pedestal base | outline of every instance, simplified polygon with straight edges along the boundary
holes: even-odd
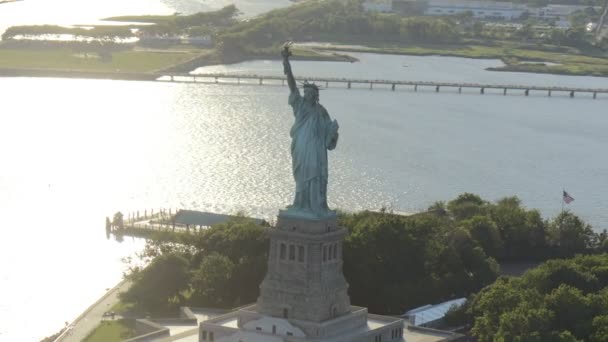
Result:
[[[402,337],[404,325],[404,321],[398,318],[368,314],[366,308],[356,307],[351,307],[347,315],[319,323],[290,319],[283,319],[269,316],[259,313],[256,306],[253,305],[201,323],[199,329],[199,341],[210,341],[209,337],[213,334],[213,340],[217,342],[289,342],[293,341],[340,342],[405,341]]]

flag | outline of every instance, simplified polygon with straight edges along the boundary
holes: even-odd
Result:
[[[571,196],[564,190],[563,193],[563,201],[567,204],[572,203],[570,202],[574,201],[574,198]]]

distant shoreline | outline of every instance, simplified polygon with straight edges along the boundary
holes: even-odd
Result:
[[[0,68],[0,77],[31,77],[54,78],[71,78],[94,79],[124,80],[141,81],[153,81],[159,76],[155,74],[143,73],[113,72],[95,72],[85,71],[65,70],[43,69],[11,68]]]
[[[248,55],[244,56],[236,56],[227,60],[220,60],[212,56],[201,56],[198,58],[165,68],[155,72],[117,72],[95,71],[70,70],[60,69],[26,68],[0,68],[0,77],[32,77],[55,78],[73,78],[96,79],[124,80],[139,81],[153,81],[162,76],[163,73],[174,72],[179,72],[188,73],[199,67],[240,63],[246,61],[262,59],[269,60],[278,60],[280,57],[261,55]],[[293,60],[322,61],[335,61],[352,62],[359,61],[355,58],[347,55],[334,54],[330,56],[296,56]]]
[[[223,56],[217,48],[185,45],[166,47],[141,46],[137,44],[123,44],[119,46],[91,47],[87,44],[58,41],[9,40],[0,42],[0,76],[64,77],[139,80],[150,80],[160,73],[167,72],[187,73],[204,66],[233,64],[253,60],[280,60],[279,48],[266,47],[251,51],[243,48]],[[566,48],[559,47],[538,49],[528,46],[514,46],[490,45],[473,43],[467,44],[378,44],[362,41],[354,45],[331,42],[295,42],[293,49],[293,60],[357,62],[357,58],[348,53],[360,53],[408,56],[432,56],[500,60],[504,65],[484,69],[489,71],[518,72],[572,76],[585,76],[608,77],[608,60],[600,55],[578,55]]]
[[[477,59],[492,59],[499,60],[506,65],[503,66],[486,68],[487,71],[510,72],[518,72],[540,74],[547,74],[571,76],[608,77],[608,63],[605,70],[589,73],[585,73],[565,67],[558,61],[552,61],[547,58],[537,57],[532,56],[520,57],[517,62],[513,62],[511,57],[496,53],[497,54],[489,53],[473,54],[451,49],[423,48],[415,47],[414,49],[401,51],[384,48],[360,47],[334,45],[322,46],[315,46],[311,46],[320,50],[331,51],[379,54],[409,56],[432,56]],[[544,63],[553,63],[557,65],[551,66]],[[534,52],[534,50],[521,50],[524,51]]]
[[[262,54],[242,54],[223,59],[213,55],[203,55],[188,61],[167,67],[154,72],[127,72],[93,71],[34,68],[0,68],[0,77],[28,77],[61,78],[102,79],[115,80],[146,81],[153,81],[162,76],[163,73],[175,72],[188,73],[200,67],[219,65],[226,65],[258,60],[279,60],[279,56]],[[320,50],[331,51],[333,54],[309,56],[294,56],[293,60],[355,62],[357,58],[339,52],[347,52],[412,56],[433,56],[478,59],[495,59],[500,60],[506,65],[497,67],[491,67],[484,69],[489,71],[546,74],[569,76],[608,77],[608,71],[604,74],[583,74],[571,72],[567,69],[551,69],[540,60],[533,60],[517,64],[510,64],[499,56],[462,56],[456,53],[441,53],[429,52],[411,53],[391,51],[379,51],[372,49],[345,48],[343,49],[332,47],[325,49],[321,47],[315,47]]]

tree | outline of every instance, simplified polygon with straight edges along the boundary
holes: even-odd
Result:
[[[521,201],[516,197],[507,197],[497,201],[495,205],[490,206],[489,210],[489,214],[500,232],[504,247],[505,252],[503,256],[506,259],[534,259],[545,255],[546,241],[546,228],[541,216],[537,210],[533,210],[529,211],[521,206]]]
[[[526,291],[518,291],[519,285],[513,283],[519,280],[505,278],[500,278],[490,286],[485,288],[481,291],[470,301],[469,308],[474,320],[474,324],[472,330],[472,334],[480,341],[493,341],[500,325],[500,318],[503,313],[513,311],[518,307],[520,303],[532,299],[533,293]]]
[[[590,341],[593,342],[599,342],[608,341],[608,315],[604,314],[606,315],[597,316],[592,320],[593,333],[591,334]]]
[[[238,217],[227,222],[219,224],[201,232],[195,239],[194,245],[200,252],[196,258],[199,263],[210,255],[219,254],[226,257],[233,265],[232,277],[226,286],[226,290],[232,298],[231,305],[236,306],[254,302],[259,294],[259,286],[266,272],[269,243],[266,233],[266,228],[245,217]]]
[[[214,253],[205,257],[201,263],[198,269],[194,271],[192,282],[194,293],[192,300],[196,305],[202,306],[225,307],[232,307],[234,297],[230,291],[230,282],[233,277],[233,271],[235,267],[234,263],[228,258],[220,254]]]
[[[434,203],[426,210],[429,212],[431,212],[438,216],[444,217],[448,215],[448,210],[444,201],[438,201]]]
[[[599,251],[604,252],[608,252],[608,231],[605,229],[603,229],[602,232],[598,233],[595,234],[595,238],[594,239],[596,247]]]
[[[601,255],[579,256],[572,259],[549,261],[517,278],[501,278],[475,295],[468,303],[467,313],[472,317],[473,323],[472,334],[479,342],[502,341],[561,341],[566,342],[589,341],[605,341],[607,336],[608,316],[608,277],[601,276],[608,268],[608,254]]]
[[[516,31],[515,35],[520,38],[523,38],[525,41],[534,37],[534,31],[531,24],[530,23],[526,23],[520,28]]]
[[[232,262],[236,264],[242,259],[246,257],[261,256],[266,258],[268,247],[268,240],[266,234],[266,228],[245,217],[237,217],[224,223],[218,224],[208,229],[202,231],[199,235],[195,237],[193,242],[195,247],[207,255],[215,253],[221,254],[229,258]]]
[[[591,329],[591,322],[593,318],[593,309],[588,298],[583,295],[582,291],[574,287],[563,284],[545,296],[546,307],[550,310],[555,313],[553,324],[557,330],[565,330],[569,331],[576,337],[582,339],[590,335]]]
[[[581,219],[566,209],[554,218],[549,227],[553,245],[559,246],[560,253],[564,256],[570,256],[584,251],[588,248],[595,247],[596,237],[590,225],[586,223]]]
[[[492,282],[497,277],[497,266],[471,238],[469,233],[462,229],[454,230],[446,219],[432,213],[406,217],[389,213],[362,212],[355,214],[345,214],[340,217],[340,224],[351,229],[344,243],[344,273],[350,285],[349,293],[354,304],[369,307],[370,311],[394,314],[402,313],[405,309],[458,296],[465,296]]]
[[[485,214],[485,208],[486,202],[481,199],[478,195],[470,193],[463,193],[454,200],[450,201],[447,206],[451,214],[458,220],[468,219],[472,217],[477,215],[481,215]]]
[[[566,43],[566,34],[564,30],[559,28],[553,28],[546,37],[548,37],[548,42],[553,44],[560,45]]]
[[[475,36],[480,37],[483,35],[485,26],[485,23],[484,23],[480,21],[476,21],[473,25],[473,34],[474,32]]]
[[[552,337],[551,323],[553,316],[553,312],[544,308],[533,307],[527,303],[523,303],[511,311],[506,312],[500,316],[500,322],[494,340],[503,341],[518,341],[541,342],[553,340]]]
[[[576,47],[583,48],[588,46],[590,44],[586,40],[586,29],[583,25],[579,27],[571,27],[565,31],[565,44]]]
[[[568,285],[581,290],[586,293],[596,291],[600,288],[600,284],[599,280],[595,274],[589,270],[589,266],[585,266],[570,260],[548,260],[542,267],[538,267],[532,270],[528,271],[527,276],[523,278],[530,288],[534,288],[542,292],[550,292],[562,285]]]
[[[487,255],[496,258],[502,256],[503,242],[496,224],[492,220],[492,219],[486,216],[475,216],[470,219],[466,220],[460,222],[460,225],[470,233],[472,238],[481,246]]]
[[[133,282],[131,287],[125,292],[120,295],[122,300],[128,303],[134,303],[142,309],[149,312],[154,313],[164,312],[172,307],[172,304],[177,305],[183,300],[181,293],[189,287],[190,276],[189,269],[189,262],[181,255],[174,253],[160,255],[154,259],[147,267],[140,271],[133,273],[127,278]]]

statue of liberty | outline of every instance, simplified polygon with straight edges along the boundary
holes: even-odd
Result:
[[[301,95],[292,72],[289,60],[291,54],[288,42],[282,51],[284,71],[290,91],[288,103],[293,109],[295,121],[290,131],[293,176],[296,184],[295,198],[287,212],[299,216],[308,216],[321,217],[333,214],[329,209],[327,203],[328,164],[327,150],[333,150],[336,146],[338,138],[338,124],[336,120],[331,120],[327,111],[319,102],[319,88],[313,83],[303,83],[304,96]]]

